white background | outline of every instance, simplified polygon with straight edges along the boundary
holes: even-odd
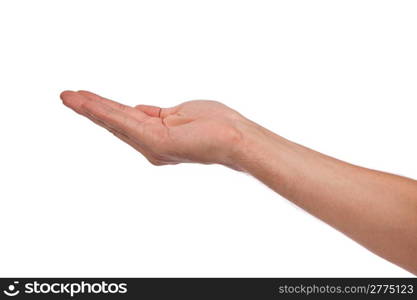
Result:
[[[58,97],[62,89],[87,89],[127,104],[153,104],[167,107],[191,99],[212,99],[221,101],[266,127],[289,139],[349,162],[417,178],[416,102],[417,98],[417,5],[414,1],[55,1],[15,1],[0,2],[0,124],[1,128],[0,169],[0,276],[407,276],[411,274],[374,255],[333,229],[302,211],[249,176],[218,166],[187,165],[155,167],[112,135],[64,107]]]

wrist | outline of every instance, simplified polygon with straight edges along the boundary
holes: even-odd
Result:
[[[243,117],[242,119],[236,122],[234,127],[237,133],[237,139],[230,145],[229,162],[230,160],[229,166],[237,170],[250,173],[251,166],[264,159],[264,154],[262,153],[265,149],[266,145],[272,137],[271,134],[276,135],[259,125]]]
[[[273,167],[275,173],[280,173],[284,167],[290,161],[293,156],[294,152],[298,152],[297,145],[267,129],[245,118],[244,118],[236,124],[237,131],[239,132],[239,140],[232,147],[231,163],[234,169],[252,174],[256,177],[259,177],[259,173],[263,173],[267,169]]]

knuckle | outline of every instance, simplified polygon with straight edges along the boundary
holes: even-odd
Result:
[[[88,111],[88,101],[86,101],[82,102],[79,106],[80,110],[84,111]]]

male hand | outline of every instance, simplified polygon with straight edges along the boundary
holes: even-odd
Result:
[[[327,156],[287,140],[248,120],[235,111],[220,103],[212,101],[191,101],[169,108],[141,105],[132,108],[87,92],[79,92],[63,92],[61,97],[66,105],[107,129],[142,153],[148,160],[157,165],[174,164],[181,162],[220,163],[251,174],[280,194],[347,235],[377,254],[417,274],[417,181],[407,178],[355,166]]]
[[[242,138],[239,125],[245,118],[235,111],[218,102],[197,100],[186,102],[172,108],[162,108],[147,105],[127,106],[86,91],[64,91],[61,95],[64,104],[70,108],[108,130],[141,153],[154,165],[176,164],[181,162],[218,163],[234,168],[239,169],[233,160],[233,155],[237,146]]]

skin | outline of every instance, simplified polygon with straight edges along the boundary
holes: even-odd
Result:
[[[70,108],[108,130],[142,154],[154,165],[163,165],[189,162],[208,164],[218,163],[252,175],[281,195],[340,231],[378,255],[400,266],[417,275],[417,181],[407,178],[356,166],[319,153],[285,139],[247,119],[232,109],[218,102],[212,101],[190,101],[171,108],[160,108],[155,106],[141,105],[130,107],[86,91],[65,91],[61,95],[64,104]]]

